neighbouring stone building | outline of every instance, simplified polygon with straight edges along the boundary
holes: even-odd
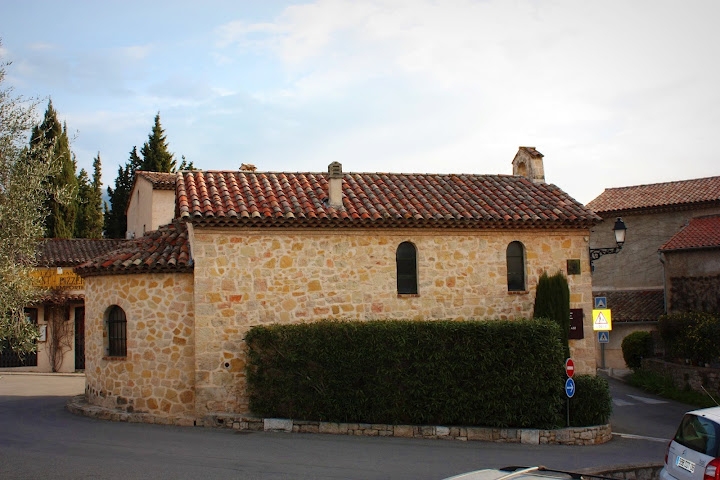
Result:
[[[117,249],[123,242],[122,240],[88,239],[46,239],[40,242],[37,254],[37,265],[32,274],[35,285],[46,290],[46,295],[36,304],[27,306],[25,310],[28,320],[39,325],[41,334],[36,353],[21,358],[9,349],[4,349],[0,355],[0,370],[43,372],[72,372],[85,369],[84,334],[85,309],[84,304],[84,280],[73,271],[75,267],[87,261]]]
[[[613,224],[621,216],[627,228],[626,240],[620,253],[603,256],[595,262],[595,269],[592,276],[593,296],[607,297],[607,307],[612,311],[613,327],[608,345],[598,351],[598,365],[604,363],[607,368],[626,368],[621,349],[622,340],[630,333],[637,330],[654,331],[658,317],[667,312],[671,304],[671,277],[684,275],[693,277],[719,275],[720,271],[701,270],[701,266],[717,265],[717,249],[674,248],[672,244],[667,244],[674,236],[701,217],[720,214],[720,176],[688,180],[608,189],[586,205],[604,220],[593,227],[590,239],[590,248],[614,247]],[[691,262],[690,256],[695,257],[693,271],[682,274],[675,273],[679,263]],[[714,262],[704,263],[715,258]],[[703,224],[713,226],[717,223]]]
[[[217,413],[248,413],[248,399],[245,392],[244,335],[253,325],[318,321],[327,318],[357,321],[376,319],[512,319],[532,316],[536,284],[541,273],[565,272],[571,289],[571,307],[584,312],[584,321],[570,347],[579,373],[595,373],[595,340],[591,329],[592,290],[588,251],[589,230],[601,219],[554,185],[545,183],[541,154],[531,147],[521,147],[513,162],[513,175],[346,173],[336,161],[323,174],[244,171],[185,171],[175,175],[174,221],[127,242],[122,249],[100,257],[78,269],[86,286],[86,394],[90,403],[162,416],[200,418]]]
[[[171,223],[174,216],[175,202],[175,174],[171,173],[137,171],[129,197],[126,211],[127,225],[126,238],[140,237],[147,232],[156,230],[161,226]]]
[[[720,312],[720,214],[691,218],[684,227],[659,249],[663,266],[667,308],[668,313],[675,313],[692,311],[713,312]]]

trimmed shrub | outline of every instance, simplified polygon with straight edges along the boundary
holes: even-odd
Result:
[[[472,425],[492,427],[512,427],[553,428],[563,424],[564,358],[557,325],[551,321],[519,320],[515,321],[385,321],[351,322],[327,321],[309,324],[260,326],[252,328],[246,335],[248,354],[247,379],[251,411],[260,416],[322,421],[403,424]]]
[[[578,375],[574,377],[576,387],[576,391],[573,397],[569,400],[570,416],[570,425],[574,427],[583,426],[600,425],[607,424],[612,413],[612,401],[608,382],[605,378],[593,375]]]
[[[621,345],[624,360],[627,366],[633,370],[641,369],[641,362],[643,358],[649,358],[653,356],[654,352],[654,346],[651,333],[646,331],[637,331],[631,333],[624,338]]]
[[[570,357],[569,344],[570,316],[570,293],[568,283],[566,278],[562,272],[558,272],[552,276],[548,276],[547,272],[543,272],[538,282],[535,300],[533,317],[550,319],[554,321],[559,325],[560,340],[566,358]]]

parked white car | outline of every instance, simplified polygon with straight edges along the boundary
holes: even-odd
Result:
[[[446,478],[445,480],[580,480],[587,479],[616,480],[614,479],[596,475],[586,474],[549,469],[543,466],[527,467],[520,467],[514,466],[497,469],[485,469],[469,472]]]
[[[720,460],[719,456],[720,438],[720,407],[709,408],[691,411],[684,415],[673,439],[668,446],[665,457],[665,464],[659,475],[660,480],[720,480]]]

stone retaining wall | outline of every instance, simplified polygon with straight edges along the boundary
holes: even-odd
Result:
[[[263,431],[344,435],[436,439],[466,441],[480,441],[502,443],[581,445],[594,445],[608,442],[612,437],[610,425],[569,428],[554,430],[528,429],[507,429],[495,428],[401,425],[323,422],[265,418],[228,414],[208,415],[200,419],[185,417],[160,416],[147,413],[131,413],[118,409],[110,409],[88,404],[83,394],[68,401],[67,408],[72,413],[105,420],[135,423],[168,424],[182,426],[197,426],[233,429],[239,431]]]
[[[674,386],[681,390],[689,388],[700,393],[705,393],[703,388],[717,399],[720,394],[720,368],[703,367],[666,362],[662,360],[652,358],[642,360],[642,368],[646,370],[655,372],[672,378]]]
[[[659,477],[659,473],[663,466],[662,464],[643,464],[639,465],[631,465],[619,466],[611,468],[593,469],[586,469],[579,472],[589,475],[597,475],[615,478],[623,480],[657,480]]]

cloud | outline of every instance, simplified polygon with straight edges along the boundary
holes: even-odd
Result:
[[[204,168],[235,168],[244,161],[266,170],[322,170],[333,160],[341,160],[348,171],[408,171],[486,173],[511,173],[510,163],[519,145],[536,146],[545,156],[546,178],[586,203],[606,187],[661,181],[672,178],[720,174],[712,153],[720,118],[716,105],[720,103],[720,69],[714,60],[720,34],[713,23],[720,13],[720,2],[696,0],[680,3],[668,0],[581,2],[566,0],[320,0],[309,2],[217,11],[206,8],[177,12],[184,23],[166,22],[155,31],[143,23],[127,39],[100,22],[92,23],[102,42],[89,35],[56,43],[53,31],[13,60],[13,83],[52,93],[54,104],[80,134],[75,145],[89,163],[99,148],[104,162],[123,164],[132,145],[144,143],[158,109],[173,151]]]
[[[681,5],[671,1],[603,2],[546,1],[382,1],[322,0],[288,7],[270,23],[229,23],[223,27],[222,53],[252,48],[273,56],[286,75],[279,84],[251,92],[257,100],[283,108],[315,112],[323,108],[342,112],[354,121],[327,123],[326,139],[316,156],[329,157],[333,148],[368,165],[375,156],[379,165],[414,166],[493,173],[492,168],[502,167],[504,173],[518,145],[535,145],[546,155],[548,180],[565,186],[585,202],[596,189],[593,177],[578,176],[578,169],[592,171],[607,187],[651,177],[647,163],[663,167],[687,155],[688,142],[707,142],[718,125],[718,114],[706,106],[718,103],[718,68],[712,60],[717,39],[712,19],[720,12],[720,4],[700,0]],[[707,163],[697,160],[697,172],[718,172]]]

